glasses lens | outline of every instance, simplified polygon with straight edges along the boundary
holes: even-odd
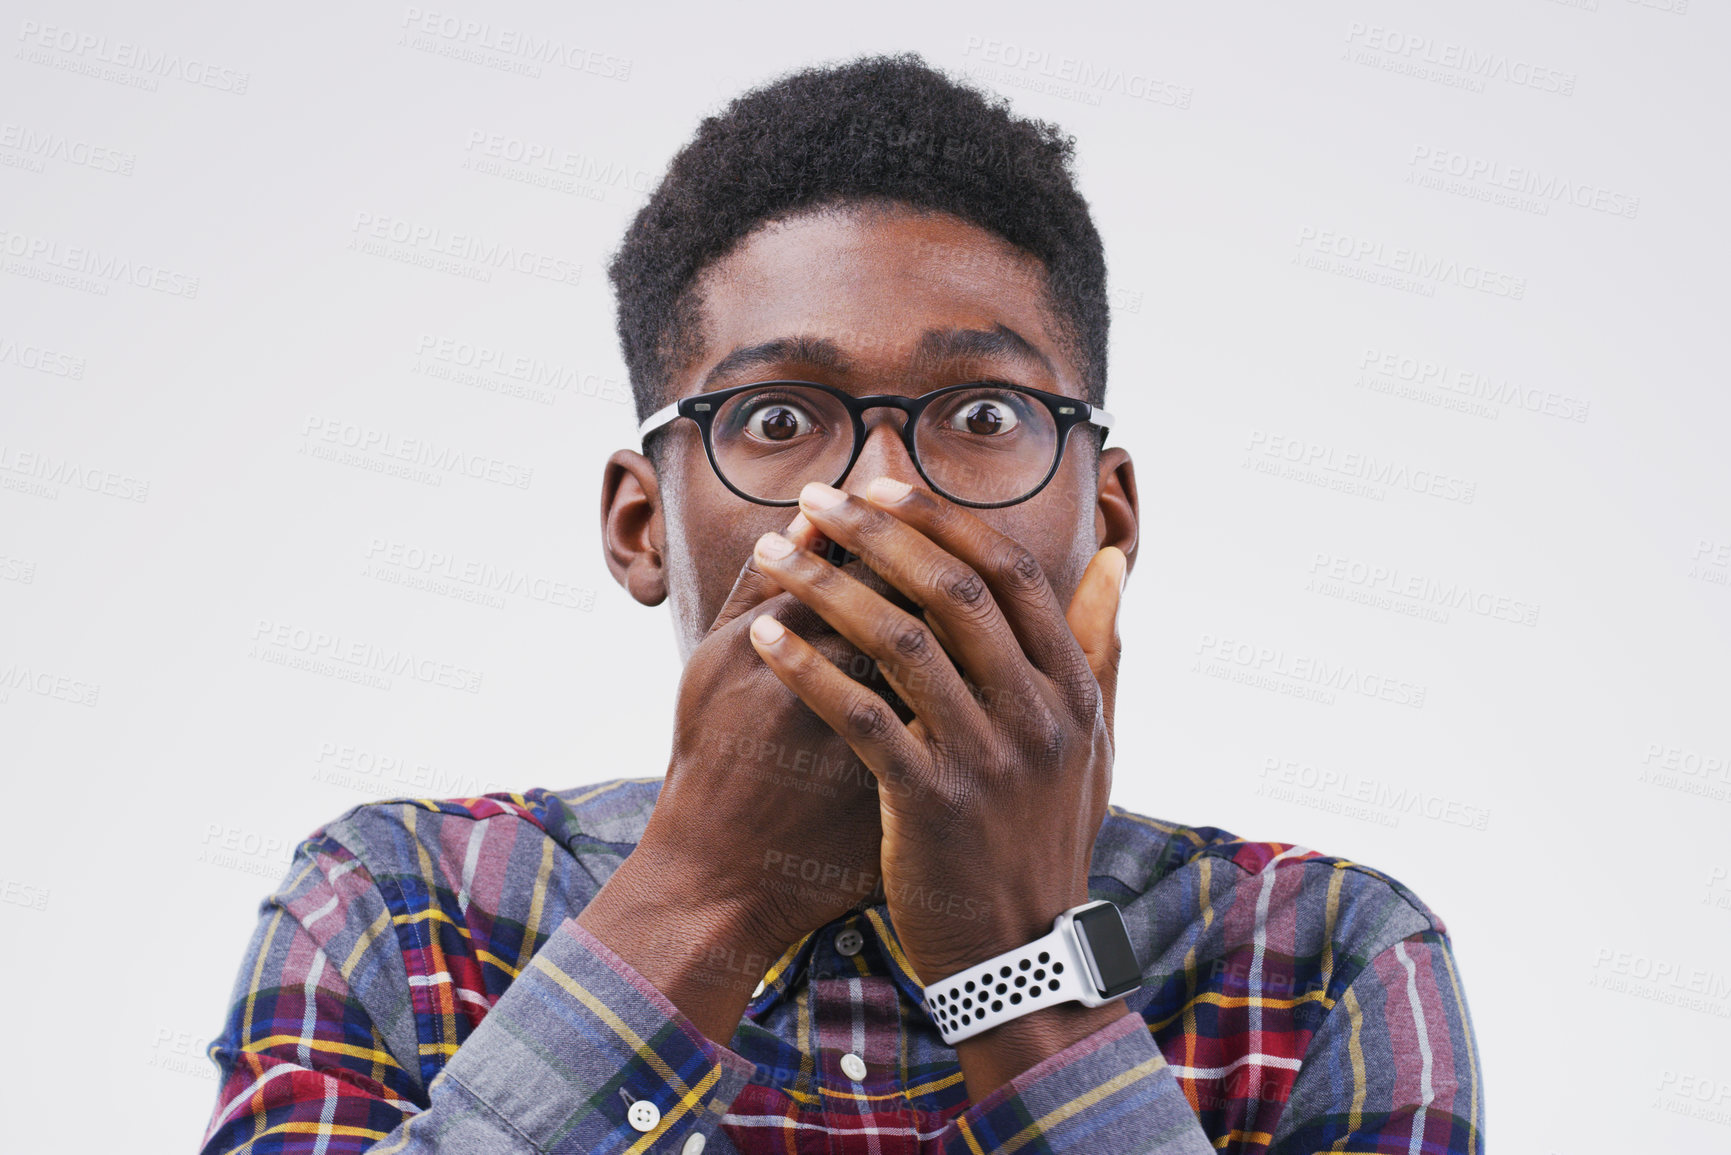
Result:
[[[847,409],[836,397],[816,388],[777,384],[736,394],[723,403],[712,422],[712,444],[720,470],[733,486],[752,497],[767,501],[795,501],[804,485],[813,480],[828,484],[838,481],[852,453],[852,423]]]
[[[939,396],[925,409],[914,432],[915,455],[934,487],[952,499],[986,505],[1020,500],[1042,484],[1058,453],[1057,427],[1049,409],[1038,399],[1010,386],[977,385]],[[794,501],[807,482],[839,483],[853,451],[853,425],[847,409],[837,397],[822,390],[796,384],[773,384],[736,394],[721,405],[710,430],[717,463],[729,483],[751,497],[766,501]]]
[[[1036,397],[1006,386],[979,385],[938,396],[925,410],[914,432],[916,452],[923,469],[935,487],[954,499],[987,504],[1018,501],[1039,486],[1051,469],[1058,450],[1057,426],[1048,407]]]

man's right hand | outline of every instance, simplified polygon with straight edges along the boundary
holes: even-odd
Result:
[[[578,917],[578,921],[666,995],[707,1036],[725,1044],[733,1035],[754,987],[788,944],[879,895],[881,829],[875,779],[847,743],[790,691],[759,658],[747,635],[753,618],[766,611],[791,622],[812,611],[773,581],[750,554],[706,638],[691,653],[680,682],[670,764],[654,810],[637,847]],[[800,549],[828,544],[801,516],[787,534]],[[830,645],[847,646],[837,634]]]

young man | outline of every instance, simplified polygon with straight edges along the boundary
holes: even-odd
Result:
[[[699,129],[633,224],[613,265],[622,337],[649,453],[615,452],[602,483],[604,546],[613,575],[644,606],[671,600],[684,667],[666,776],[452,801],[400,800],[357,806],[303,843],[284,885],[264,902],[225,1028],[209,1050],[223,1077],[205,1152],[700,1152],[1481,1152],[1484,1113],[1475,1041],[1444,924],[1398,881],[1336,857],[1148,818],[1110,805],[1120,588],[1138,547],[1137,493],[1129,454],[1103,447],[1107,317],[1102,245],[1070,177],[1070,140],[903,56],[799,73],[742,97]]]

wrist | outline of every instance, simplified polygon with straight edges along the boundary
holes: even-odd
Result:
[[[1090,901],[1085,888],[1078,897],[1030,903],[1024,896],[1017,901],[993,900],[981,902],[977,908],[991,917],[974,920],[955,919],[956,941],[953,948],[930,933],[918,945],[904,938],[903,945],[922,983],[931,985],[998,956],[1018,949],[1050,933],[1058,916],[1063,912]]]
[[[1067,907],[1044,934],[1021,934],[1021,943],[926,983],[925,999],[942,1036],[956,1048],[971,1095],[976,1101],[1019,1074],[1116,1022],[1122,1032],[1136,1024],[1122,1022],[1130,1012],[1122,997],[1140,984],[1140,970],[1119,911],[1109,901],[1087,901]]]
[[[726,947],[738,955],[767,956],[764,970],[792,940],[784,938],[749,894],[738,891],[728,880],[715,877],[708,862],[693,861],[689,855],[669,853],[654,845],[640,845],[626,858],[590,904],[611,919],[626,918],[641,924],[667,928],[659,937],[673,955],[697,955],[715,947]],[[749,990],[763,974],[760,969],[746,985]],[[688,944],[702,944],[703,952]]]
[[[955,1047],[971,1101],[977,1103],[998,1088],[1052,1056],[1056,1055],[1132,1012],[1121,997],[1094,1008],[1074,1001],[1042,1008],[959,1042]]]
[[[752,912],[741,904],[705,888],[701,875],[685,863],[640,847],[625,860],[576,919],[662,993],[708,1037],[725,1045],[735,1032],[754,988],[785,947],[761,930]]]

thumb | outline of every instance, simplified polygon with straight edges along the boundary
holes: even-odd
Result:
[[[1122,597],[1122,580],[1127,571],[1127,557],[1116,546],[1107,546],[1096,552],[1086,569],[1068,608],[1065,619],[1077,639],[1102,690],[1104,714],[1109,727],[1113,725],[1117,679],[1121,653],[1121,640],[1118,630],[1118,618]]]

